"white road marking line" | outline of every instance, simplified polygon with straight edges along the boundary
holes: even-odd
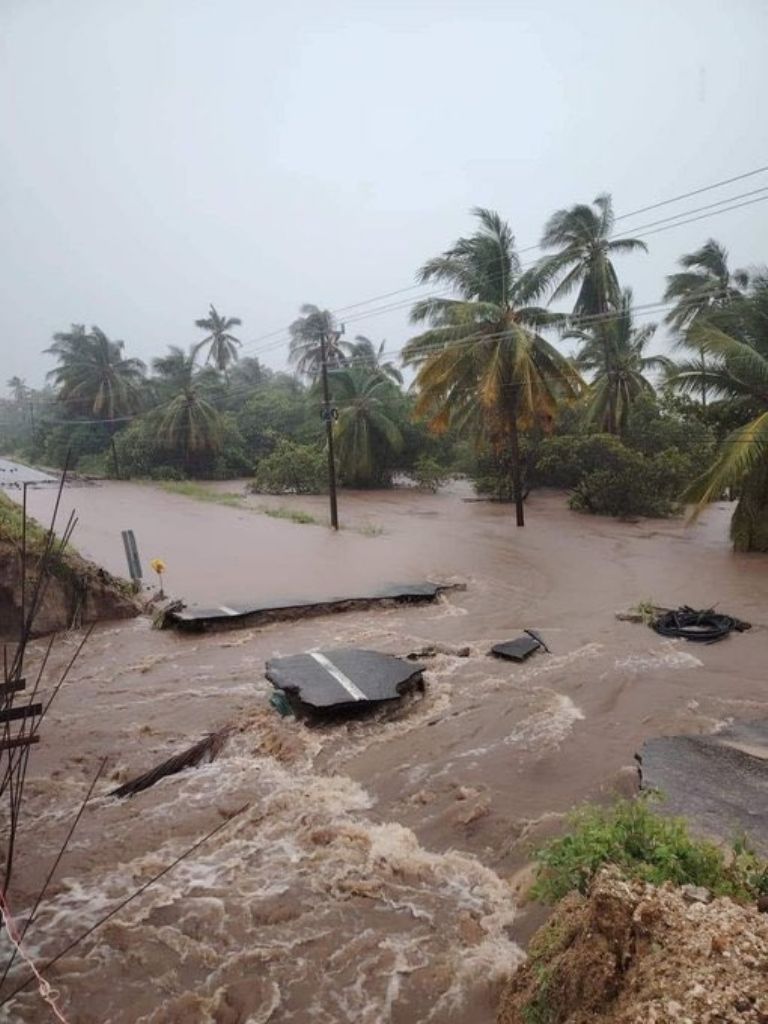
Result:
[[[240,614],[239,612],[227,606],[219,606],[219,610],[224,612],[228,615],[233,616]]]
[[[311,657],[319,663],[349,694],[356,701],[367,699],[366,695],[337,667],[326,657],[322,653],[316,652],[310,652]]]

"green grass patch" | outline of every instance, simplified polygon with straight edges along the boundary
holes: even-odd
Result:
[[[21,549],[22,529],[22,507],[0,491],[0,540],[9,541]],[[28,515],[26,535],[27,550],[34,554],[41,554],[47,544],[48,530],[42,526]],[[77,553],[71,545],[67,545],[63,553],[67,555]],[[58,551],[58,541],[54,547]]]
[[[156,483],[161,489],[169,493],[182,495],[193,499],[231,507],[245,507],[245,496],[235,492],[223,492],[212,490],[201,484],[191,481],[161,481]]]
[[[282,506],[276,507],[260,506],[259,511],[271,517],[279,519],[286,520],[299,524],[319,524],[319,520],[311,514],[305,511],[296,509],[292,509]]]
[[[584,806],[571,814],[567,834],[545,844],[537,853],[538,873],[530,895],[544,902],[553,903],[575,889],[585,894],[598,869],[607,864],[616,865],[628,878],[638,879],[658,885],[665,882],[703,886],[718,896],[729,896],[744,903],[768,891],[768,863],[759,858],[743,839],[735,841],[731,850],[726,852],[714,843],[692,837],[684,820],[654,813],[650,805],[653,797],[642,797],[636,800],[622,800],[609,807]]]

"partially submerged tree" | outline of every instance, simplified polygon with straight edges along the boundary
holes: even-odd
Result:
[[[588,391],[587,422],[611,434],[623,433],[631,408],[641,395],[654,395],[654,387],[645,375],[651,370],[669,368],[670,362],[665,356],[647,356],[644,351],[656,330],[656,323],[635,326],[632,307],[633,291],[627,287],[622,293],[617,313],[611,318],[598,323],[587,331],[570,331],[570,336],[577,338],[583,343],[577,359],[578,367],[593,374]]]
[[[337,368],[345,364],[347,346],[341,340],[342,332],[330,310],[323,310],[312,304],[303,304],[300,309],[302,315],[291,324],[289,330],[290,336],[289,359],[296,367],[299,373],[314,379],[320,374],[322,366],[322,351],[325,346],[326,360],[328,368]]]
[[[223,426],[221,416],[214,406],[201,395],[199,384],[199,370],[195,361],[196,347],[192,347],[187,355],[177,346],[171,346],[168,356],[153,360],[153,368],[158,375],[165,378],[174,393],[170,399],[157,410],[156,439],[167,452],[178,453],[185,471],[193,470],[205,456],[215,455],[221,449]]]
[[[385,359],[386,342],[382,341],[377,348],[370,339],[362,335],[357,335],[353,343],[348,346],[348,359],[350,364],[379,374],[399,384],[403,383],[402,373],[393,361]]]
[[[195,354],[204,347],[208,346],[207,362],[211,362],[216,369],[221,372],[226,372],[229,366],[238,359],[238,348],[242,343],[231,331],[242,324],[241,319],[236,317],[227,317],[220,315],[211,303],[208,316],[195,321],[195,326],[209,333],[193,347]]]
[[[542,248],[555,251],[545,257],[527,274],[529,294],[541,295],[549,291],[551,301],[563,298],[578,290],[573,310],[574,322],[620,308],[621,290],[612,259],[615,255],[637,251],[648,252],[644,241],[631,237],[613,238],[614,218],[611,196],[607,193],[597,196],[592,205],[580,204],[555,212],[545,226],[541,244]]]
[[[7,385],[10,389],[13,401],[19,406],[24,403],[29,393],[29,389],[26,384],[25,380],[17,376],[13,376],[7,381]]]
[[[690,329],[691,341],[701,348],[708,360],[704,381],[708,389],[741,411],[744,423],[723,440],[712,464],[687,491],[686,499],[697,502],[696,514],[707,503],[718,498],[729,488],[736,492],[739,500],[732,522],[731,532],[736,550],[768,550],[768,271],[755,276],[747,295],[733,301],[726,311],[697,319]],[[701,371],[682,368],[672,378],[673,384],[685,392],[700,387]]]
[[[55,385],[59,401],[65,403],[70,414],[79,414],[111,421],[130,415],[141,409],[145,366],[139,359],[124,357],[124,341],[111,341],[99,327],[94,326],[87,333],[83,325],[73,325],[72,331],[54,334],[54,343],[45,352],[55,356],[60,364],[46,375]]]
[[[411,321],[430,323],[429,329],[409,341],[402,355],[405,363],[416,367],[417,414],[429,415],[432,429],[444,432],[451,424],[486,440],[498,455],[509,459],[515,497],[517,525],[524,526],[519,430],[537,425],[545,429],[551,424],[560,401],[577,396],[582,383],[578,372],[538,331],[557,318],[543,309],[524,305],[527,292],[510,226],[493,211],[477,208],[473,212],[480,225],[472,236],[459,238],[451,248],[424,264],[418,275],[421,283],[442,282],[453,288],[457,298],[428,297],[414,304]]]
[[[705,352],[693,342],[689,330],[699,319],[719,310],[723,310],[735,299],[741,297],[749,281],[748,273],[742,270],[732,273],[729,268],[727,250],[714,239],[710,239],[699,249],[678,259],[683,271],[668,276],[664,300],[676,302],[664,320],[676,331],[679,346],[694,350],[695,357],[680,364],[680,369],[689,374],[698,372],[700,380],[701,400],[703,407],[707,405],[707,387],[705,378],[707,367]]]
[[[394,458],[403,446],[403,437],[393,415],[392,400],[397,394],[395,385],[377,370],[354,367],[334,371],[331,380],[333,398],[338,407],[338,419],[334,428],[341,477],[347,484],[363,487],[385,483],[392,468]]]

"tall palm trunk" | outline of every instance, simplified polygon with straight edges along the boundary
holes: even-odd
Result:
[[[521,472],[521,465],[517,419],[516,415],[512,416],[510,427],[510,450],[512,462],[512,474],[513,488],[516,510],[516,527],[524,527],[524,511]]]
[[[516,512],[516,527],[525,527],[521,465],[517,409],[519,384],[510,385],[511,396],[506,408],[507,431],[511,461],[511,471]]]

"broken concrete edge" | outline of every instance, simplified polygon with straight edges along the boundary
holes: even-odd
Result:
[[[401,604],[430,603],[447,591],[463,591],[467,589],[467,583],[431,583],[404,585],[400,591],[395,587],[390,588],[391,592],[315,601],[277,604],[273,607],[263,607],[221,614],[211,608],[212,615],[196,615],[193,608],[188,608],[182,601],[164,610],[163,625],[157,628],[173,626],[181,631],[192,632],[202,632],[212,630],[224,630],[263,625],[281,621],[294,621],[299,619],[350,611],[367,610],[376,606],[385,607]],[[420,592],[419,587],[426,588]]]

